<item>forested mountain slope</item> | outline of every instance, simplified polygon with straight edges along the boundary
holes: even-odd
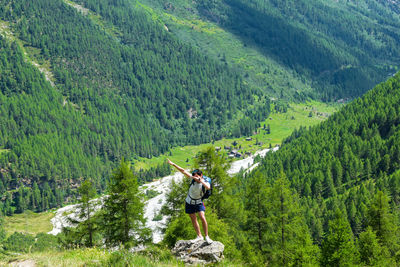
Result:
[[[148,5],[159,8],[163,7],[163,12],[177,17],[171,20],[170,24],[184,24],[183,17],[191,22],[192,33],[179,27],[171,28],[183,39],[188,39],[222,61],[239,68],[249,83],[262,88],[273,96],[295,98],[301,98],[302,93],[328,101],[344,98],[353,98],[361,95],[396,72],[400,62],[400,52],[398,44],[400,40],[399,4],[394,1],[375,1],[371,0],[353,1],[314,0],[310,1],[240,0],[225,1],[207,0],[169,2],[161,0],[144,0]],[[212,21],[224,30],[233,34],[241,41],[243,48],[236,48],[240,45],[228,43],[234,41],[227,38],[226,34],[214,28],[208,29],[206,22]],[[242,55],[232,54],[228,51],[216,52],[210,44],[223,47],[219,43],[225,41],[233,48]],[[195,21],[199,16],[205,23]],[[257,54],[257,58],[252,59],[253,54]],[[260,66],[261,60],[265,66]]]
[[[308,130],[302,128],[285,141],[281,149],[273,154],[268,154],[261,164],[246,180],[245,190],[249,196],[259,196],[260,192],[284,173],[290,182],[290,186],[298,195],[304,211],[304,216],[315,243],[322,244],[321,250],[324,254],[324,242],[328,242],[332,227],[329,221],[338,219],[334,211],[339,210],[351,228],[353,236],[362,240],[361,233],[368,231],[367,226],[372,227],[381,245],[387,253],[385,257],[399,262],[400,238],[398,230],[400,223],[399,215],[400,199],[400,73],[379,85],[362,97],[349,104],[324,122]],[[332,247],[339,248],[339,242]],[[351,259],[357,261],[357,257]]]
[[[41,210],[61,204],[67,196],[71,194],[70,190],[79,179],[90,177],[103,187],[113,165],[123,157],[130,159],[136,155],[150,157],[166,151],[173,145],[196,144],[231,135],[242,135],[251,133],[261,119],[266,117],[269,111],[268,100],[263,100],[260,93],[245,86],[238,74],[177,40],[150,17],[135,6],[135,2],[125,1],[88,1],[84,3],[88,9],[77,10],[61,0],[18,1],[0,2],[1,34],[1,57],[0,80],[1,115],[0,158],[1,169],[0,190],[7,213],[12,213],[11,205],[16,206],[18,212],[28,208]],[[37,63],[47,69],[49,83],[36,67]]]
[[[215,1],[203,0],[198,3],[206,16],[217,17],[224,26],[239,35],[248,42],[252,42],[267,55],[313,80],[313,86],[319,93],[323,99],[334,99],[340,97],[354,97],[373,87],[376,83],[385,79],[389,73],[394,73],[390,69],[392,65],[398,66],[400,61],[400,52],[398,44],[400,40],[400,20],[398,14],[384,3],[369,0],[363,1],[292,1],[258,0],[244,1],[240,0],[228,1],[223,1],[224,7],[216,6]]]

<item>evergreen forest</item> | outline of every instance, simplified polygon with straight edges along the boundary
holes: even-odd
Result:
[[[251,194],[261,194],[264,186],[268,188],[283,172],[289,182],[291,190],[299,197],[298,201],[303,209],[302,221],[307,224],[309,233],[314,243],[320,245],[323,261],[322,266],[341,266],[346,263],[361,261],[365,265],[382,266],[389,264],[399,264],[400,238],[399,232],[400,182],[400,73],[386,82],[378,85],[372,90],[342,109],[325,122],[308,130],[300,129],[285,141],[281,149],[272,155],[268,155],[262,162],[260,167],[247,178],[245,188],[252,190],[252,185],[263,183],[264,185]],[[331,255],[341,244],[348,255]],[[339,240],[340,231],[348,235],[348,239]],[[354,252],[354,246],[358,246],[359,254]],[[253,234],[258,233],[252,229]],[[371,248],[377,246],[376,250]],[[368,242],[378,242],[373,244]]]
[[[252,46],[266,57],[274,60],[280,65],[297,73],[302,81],[309,81],[313,92],[304,91],[304,88],[294,88],[297,90],[291,93],[292,97],[299,99],[303,98],[294,92],[302,92],[310,96],[327,101],[337,100],[343,98],[353,98],[361,95],[396,72],[400,58],[400,50],[398,44],[400,40],[400,29],[399,4],[395,1],[377,1],[373,0],[351,1],[343,1],[303,0],[297,1],[283,0],[236,0],[228,1],[206,0],[200,0],[195,2],[197,9],[205,18],[215,22],[223,28],[239,37],[246,46]],[[273,88],[271,81],[264,81],[269,85],[266,89],[270,94],[287,95],[294,85],[288,78],[285,92],[280,92],[277,88]],[[276,71],[266,67],[263,72],[273,77]]]
[[[4,257],[18,257],[12,253],[32,253],[56,250],[62,253],[94,255],[95,261],[91,266],[145,265],[144,261],[132,265],[135,255],[128,250],[144,244],[148,247],[141,252],[156,264],[161,258],[179,265],[170,250],[178,240],[196,238],[190,219],[185,212],[184,202],[190,181],[172,182],[165,203],[154,217],[154,221],[167,218],[161,244],[151,244],[152,231],[146,227],[145,201],[161,193],[153,190],[142,192],[139,186],[153,178],[169,175],[172,171],[167,162],[136,171],[131,163],[138,159],[172,155],[171,148],[189,145],[212,144],[190,160],[191,168],[199,168],[213,180],[213,194],[206,201],[210,238],[224,243],[227,266],[354,266],[400,266],[400,260],[400,41],[400,3],[389,0],[178,0],[174,1],[154,0],[8,0],[0,3],[0,266]],[[300,127],[284,140],[277,151],[256,157],[257,167],[228,176],[232,161],[221,146],[217,149],[214,141],[234,137],[251,140],[254,150],[259,149],[259,140],[252,140],[258,133],[271,137],[270,114],[287,114],[290,104],[308,101],[347,102],[335,115],[320,114],[321,123],[311,127]],[[77,227],[65,228],[57,237],[45,234],[7,233],[4,221],[12,216],[45,212],[62,206],[68,203],[79,203],[77,220],[70,222]],[[208,41],[198,38],[227,31],[237,39],[244,54],[252,49],[266,58],[258,62],[235,63],[235,56],[210,49]],[[318,113],[304,107],[303,111],[311,117]],[[114,252],[107,250],[116,246],[122,250]]]
[[[40,211],[61,205],[75,190],[83,178],[92,177],[98,190],[104,190],[110,171],[121,158],[150,157],[167,151],[172,146],[204,143],[227,136],[241,136],[250,134],[269,113],[269,101],[259,92],[246,86],[238,74],[176,39],[131,1],[88,1],[84,3],[91,11],[90,15],[84,15],[63,1],[40,0],[36,1],[10,1],[0,3],[0,15],[3,27],[12,32],[1,37],[1,66],[0,70],[1,96],[0,156],[1,172],[0,194],[4,195],[3,211],[10,214],[28,209]],[[40,73],[36,65],[42,66],[49,74]]]

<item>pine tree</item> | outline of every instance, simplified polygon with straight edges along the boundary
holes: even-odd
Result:
[[[376,235],[370,226],[365,231],[360,234],[357,244],[360,257],[360,262],[368,266],[388,266],[388,264],[391,260],[389,256],[381,246]],[[390,265],[396,265],[393,261]]]
[[[257,252],[261,255],[267,252],[266,243],[266,237],[268,225],[267,219],[268,213],[267,198],[270,189],[261,175],[258,173],[251,177],[251,179],[248,183],[246,190],[245,205],[246,215],[247,221],[246,219],[245,230],[248,235],[248,240],[251,245],[255,248]]]
[[[187,194],[188,186],[189,179],[187,179],[181,180],[183,181],[176,183],[173,179],[170,186],[171,190],[167,193],[166,199],[166,203],[163,206],[161,210],[162,214],[165,215],[169,216],[169,221],[171,221],[175,218],[184,213],[185,200],[184,202],[184,200]]]
[[[391,256],[395,256],[398,252],[400,248],[399,241],[399,237],[398,230],[399,228],[398,223],[392,213],[389,204],[389,196],[382,191],[378,191],[375,195],[372,201],[368,210],[368,225],[372,227],[381,245],[390,250]]]
[[[107,246],[112,247],[120,245],[127,249],[142,243],[147,243],[150,239],[150,230],[145,227],[144,210],[143,212],[144,205],[142,201],[137,180],[134,176],[130,167],[129,163],[122,160],[118,169],[115,170],[111,178],[108,190],[110,195],[105,199],[103,208],[104,234],[105,242]]]
[[[267,247],[268,252],[268,261],[273,265],[279,266],[306,265],[315,264],[317,259],[318,248],[313,245],[310,233],[305,221],[303,212],[301,210],[297,194],[289,188],[289,182],[282,170],[280,176],[275,182],[265,200],[267,204],[267,208],[266,221],[268,226],[266,230],[266,239],[263,245]]]
[[[329,227],[327,235],[323,241],[321,251],[321,266],[352,266],[357,260],[357,252],[354,245],[353,237],[351,229],[349,224],[347,220],[340,211],[339,209],[336,209],[333,220],[329,221]]]
[[[34,182],[32,189],[32,207],[33,209],[38,211],[40,210],[41,198],[40,191],[38,186],[36,182]]]
[[[95,221],[96,217],[93,217],[96,203],[90,200],[94,198],[96,194],[96,190],[92,182],[87,179],[81,185],[79,189],[80,198],[79,203],[80,205],[78,209],[78,217],[81,222],[79,226],[79,230],[82,242],[85,246],[90,247],[94,246],[94,235],[97,229],[97,225]]]

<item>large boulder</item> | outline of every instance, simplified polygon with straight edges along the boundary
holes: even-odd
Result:
[[[204,241],[198,241],[194,243],[189,240],[179,240],[175,245],[172,251],[178,258],[187,264],[205,264],[219,262],[224,258],[223,253],[224,249],[224,245],[218,241],[214,241],[210,244]]]

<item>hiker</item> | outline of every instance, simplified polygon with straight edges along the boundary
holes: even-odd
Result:
[[[174,167],[179,171],[192,180],[185,202],[185,212],[190,216],[192,223],[198,237],[192,240],[193,243],[198,241],[203,240],[200,229],[197,219],[196,213],[198,213],[202,223],[203,229],[205,236],[205,240],[209,245],[213,242],[208,235],[208,225],[205,216],[205,208],[202,197],[203,197],[204,191],[203,186],[207,190],[211,189],[210,183],[205,180],[203,176],[202,171],[197,169],[192,172],[192,174],[185,170],[168,159],[168,164]]]

